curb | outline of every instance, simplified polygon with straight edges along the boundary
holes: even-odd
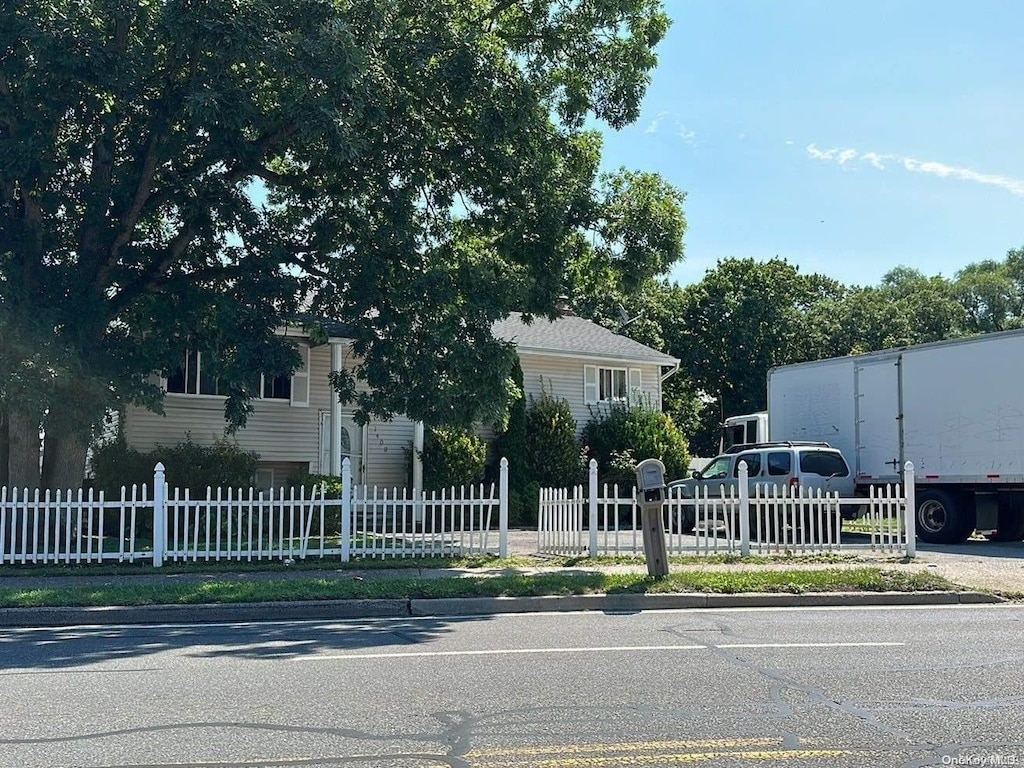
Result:
[[[380,618],[446,617],[547,612],[599,611],[609,613],[621,613],[657,610],[786,607],[848,607],[993,604],[1006,602],[1002,597],[981,592],[914,592],[782,594],[778,593],[710,594],[701,593],[581,595],[559,596],[316,601],[261,603],[87,607],[0,608],[0,627],[43,627],[128,624],[184,624]]]

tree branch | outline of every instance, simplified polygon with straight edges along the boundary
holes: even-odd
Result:
[[[233,184],[256,172],[258,168],[263,168],[264,156],[282,142],[293,136],[298,130],[298,123],[292,122],[273,133],[267,134],[255,141],[251,146],[250,158],[246,160],[240,160],[224,173],[224,180],[230,184]]]
[[[155,292],[164,282],[164,274],[178,261],[183,257],[194,234],[193,222],[188,220],[171,242],[164,257],[156,260],[133,281],[110,299],[108,303],[110,317],[115,317],[143,294]]]
[[[134,229],[151,194],[151,185],[158,163],[157,147],[162,139],[162,134],[158,131],[152,134],[147,142],[146,153],[143,160],[138,182],[131,206],[124,216],[121,227],[112,244],[109,258],[101,271],[100,282],[105,282],[110,270],[117,261],[120,249],[130,241]]]

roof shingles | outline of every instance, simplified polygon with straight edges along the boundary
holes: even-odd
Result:
[[[542,317],[535,317],[532,323],[528,325],[523,322],[521,313],[512,313],[509,317],[493,324],[492,331],[496,338],[515,343],[518,349],[525,351],[556,353],[653,363],[669,366],[679,364],[677,359],[627,337],[615,333],[597,324],[583,318],[574,316],[561,316],[552,321]]]

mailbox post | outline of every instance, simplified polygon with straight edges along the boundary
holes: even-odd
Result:
[[[660,460],[651,458],[641,461],[636,465],[637,501],[640,506],[644,548],[649,575],[657,579],[669,575],[668,559],[663,518],[663,507],[666,496],[664,476],[665,467]]]

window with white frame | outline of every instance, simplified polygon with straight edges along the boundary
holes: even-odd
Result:
[[[633,405],[642,404],[642,374],[640,369],[596,366],[584,366],[584,400],[586,404],[609,403],[627,403]]]
[[[179,394],[221,396],[227,395],[226,387],[213,376],[214,359],[211,353],[188,351],[181,365],[168,373],[164,386],[166,392]],[[309,346],[299,345],[301,364],[292,375],[275,375],[257,374],[253,380],[255,397],[259,399],[289,401],[292,405],[305,406],[309,404]]]

